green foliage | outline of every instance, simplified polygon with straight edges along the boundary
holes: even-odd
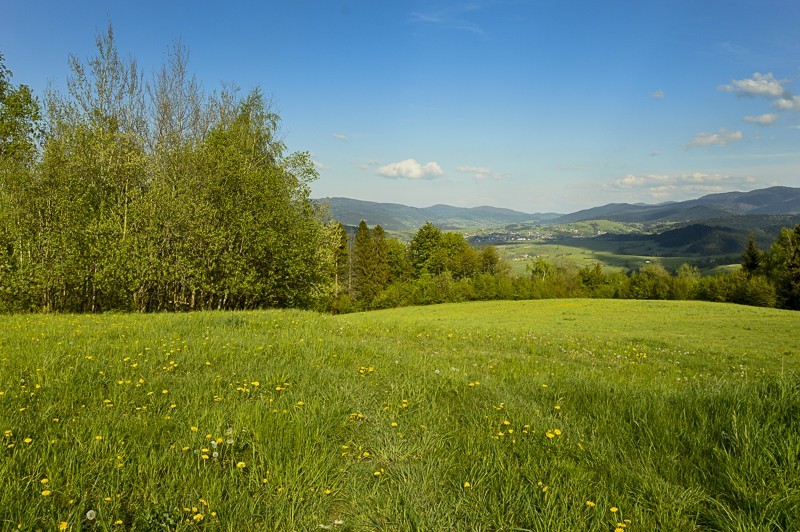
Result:
[[[771,247],[768,261],[769,265],[770,276],[776,287],[779,305],[789,309],[800,310],[800,225],[796,225],[793,229],[783,228],[779,236],[774,242]]]
[[[0,201],[0,309],[62,311],[236,309],[266,307],[322,307],[330,304],[342,266],[333,255],[334,246],[323,223],[324,215],[311,204],[309,183],[318,177],[308,153],[287,154],[278,131],[280,120],[258,89],[242,96],[233,88],[206,95],[187,71],[188,54],[179,44],[169,51],[169,63],[146,85],[134,61],[120,59],[110,24],[106,32],[97,36],[97,54],[85,62],[71,55],[67,95],[52,93],[47,98],[47,131],[40,160],[22,172],[19,164],[12,173],[3,161]],[[0,69],[3,102],[0,124],[4,152],[22,152],[5,146],[33,146],[32,133],[38,116],[29,97],[29,107],[3,104],[21,99],[8,82],[5,67]]]
[[[741,266],[746,275],[752,275],[758,273],[761,269],[763,258],[763,252],[758,247],[753,233],[749,234],[747,243],[742,255]]]

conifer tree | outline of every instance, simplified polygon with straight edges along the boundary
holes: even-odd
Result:
[[[352,261],[352,298],[367,308],[380,290],[379,279],[377,275],[377,262],[376,243],[370,230],[365,221],[361,220],[355,235],[354,241]]]
[[[763,253],[757,246],[753,233],[750,233],[746,246],[743,252],[741,265],[743,271],[748,277],[758,273],[761,267]]]

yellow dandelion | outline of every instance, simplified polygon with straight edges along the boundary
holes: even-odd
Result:
[[[555,435],[559,436],[563,433],[559,430],[561,429],[556,429],[553,431]]]
[[[611,507],[610,510],[611,513],[614,513],[618,512],[618,508],[616,507]]]
[[[124,522],[120,519],[117,519],[114,523],[114,525],[122,525],[123,523]]]
[[[59,531],[62,531],[67,530],[68,526],[69,526],[68,522],[64,521],[63,521],[59,523]]]
[[[26,437],[23,441],[25,442],[23,443],[31,443],[33,441],[30,437]]]
[[[191,426],[190,430],[193,432],[197,432],[199,430],[197,426]]]
[[[197,522],[199,522],[203,520],[204,519],[204,515],[202,513],[198,513],[194,515],[192,519]]]
[[[614,532],[624,532],[624,529],[620,527],[616,527],[618,528],[615,528]]]
[[[554,408],[554,410],[559,410],[561,409],[560,405],[555,405]]]
[[[103,437],[104,436],[98,435],[96,435],[95,438],[96,441],[98,442],[102,441]]]
[[[324,493],[327,495],[331,494],[332,492],[332,490],[330,489],[325,489]]]
[[[471,486],[471,484],[470,483],[465,481],[463,484],[463,487],[466,488],[470,488]]]
[[[391,426],[394,427],[398,427],[398,423],[394,421],[392,423],[391,421]]]
[[[236,464],[236,468],[240,469],[244,469],[246,467],[246,463],[242,461],[241,461]]]
[[[546,436],[549,440],[550,439],[554,438],[555,435],[551,432],[548,431],[546,434]]]
[[[373,475],[376,477],[382,476],[381,475],[381,471],[376,471],[378,470],[374,471]]]
[[[585,504],[589,507],[592,508],[596,506],[596,505],[597,504],[590,500],[587,500]]]
[[[51,495],[51,491],[49,490],[43,490],[41,493],[41,495],[46,497]]]

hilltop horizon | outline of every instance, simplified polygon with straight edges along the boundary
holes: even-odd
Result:
[[[744,191],[740,190],[731,190],[699,195],[682,201],[673,200],[660,202],[635,202],[613,202],[593,205],[587,208],[568,212],[562,212],[551,210],[534,212],[495,205],[484,204],[480,205],[462,206],[451,203],[439,203],[427,205],[414,205],[397,202],[376,201],[360,198],[341,196],[316,197],[312,201],[325,202],[341,200],[352,202],[409,208],[423,211],[442,207],[469,210],[491,209],[497,211],[505,211],[509,213],[536,216],[567,216],[582,212],[605,207],[616,206],[657,207],[701,200],[707,198],[722,197],[726,195],[748,195],[768,191],[776,191],[784,189],[795,192],[800,193],[800,187],[789,187],[778,185]]]

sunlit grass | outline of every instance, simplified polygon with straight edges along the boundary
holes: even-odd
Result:
[[[798,365],[800,313],[691,302],[557,300],[434,306],[335,317],[291,311],[157,315],[54,316],[40,315],[0,317],[0,483],[0,529],[48,529],[253,529],[312,530],[503,529],[564,530],[793,529],[800,520],[800,449]]]

